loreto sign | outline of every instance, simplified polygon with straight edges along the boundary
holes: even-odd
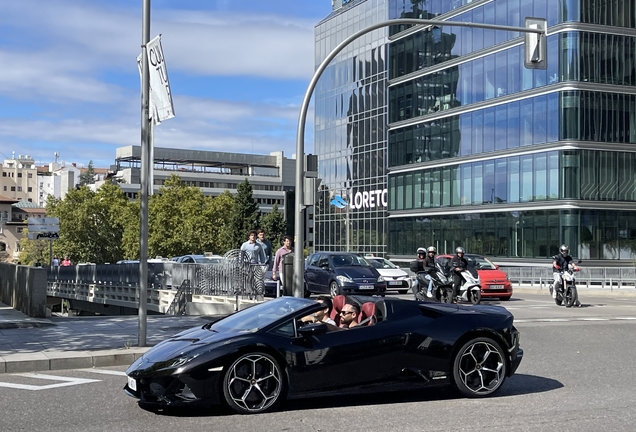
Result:
[[[339,195],[336,195],[330,202],[330,204],[340,209],[348,207],[353,210],[367,209],[380,208],[384,208],[388,207],[388,193],[387,189],[382,189],[384,190],[360,191],[354,193],[350,202],[349,202]]]
[[[363,209],[384,208],[388,207],[388,189],[382,189],[384,190],[359,191],[354,194],[350,203],[350,209]]]

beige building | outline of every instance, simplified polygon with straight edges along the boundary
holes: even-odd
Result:
[[[23,200],[19,201],[15,199],[0,195],[0,262],[17,262],[19,257],[20,250],[20,242],[25,236],[28,225],[28,217],[44,217],[46,213],[45,209],[38,206],[34,203]]]
[[[38,199],[37,170],[33,158],[28,155],[19,155],[16,159],[14,151],[11,159],[5,159],[0,170],[0,194],[5,197],[14,199],[18,201],[24,200],[25,201],[37,203]]]

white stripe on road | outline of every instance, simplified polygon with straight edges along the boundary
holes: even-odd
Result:
[[[36,391],[82,384],[95,382],[99,382],[100,380],[85,379],[64,377],[41,374],[27,373],[20,374],[13,374],[13,376],[20,376],[28,378],[43,379],[53,381],[63,381],[62,383],[45,385],[40,386],[36,385],[31,385],[12,383],[0,382],[0,387],[11,388]]]
[[[81,371],[94,373],[101,374],[110,375],[123,376],[127,376],[125,372],[121,371],[104,370],[100,369],[80,369]]]
[[[577,320],[584,321],[608,321],[611,319],[607,318],[577,318]]]
[[[614,319],[619,320],[636,320],[636,317],[617,317]]]
[[[556,318],[552,319],[538,319],[535,321],[542,322],[568,322],[573,320],[571,319],[565,319]]]

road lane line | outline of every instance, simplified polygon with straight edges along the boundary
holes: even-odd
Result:
[[[14,376],[20,376],[28,378],[43,379],[53,381],[63,381],[62,383],[43,385],[31,385],[12,383],[0,382],[0,387],[11,388],[35,391],[44,390],[55,388],[77,385],[101,381],[99,380],[64,377],[50,375],[30,373],[22,373],[20,374],[11,374]]]
[[[80,369],[80,371],[82,371],[100,374],[110,375],[123,376],[127,376],[125,372],[121,371],[104,370],[98,369]]]

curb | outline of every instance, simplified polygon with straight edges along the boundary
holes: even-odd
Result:
[[[0,374],[31,372],[73,369],[82,369],[98,367],[121,366],[127,366],[131,364],[145,353],[151,347],[135,347],[128,349],[115,349],[95,351],[80,351],[64,352],[58,351],[42,352],[27,354],[13,354],[0,356]]]
[[[27,328],[37,328],[57,326],[58,325],[48,320],[44,321],[33,321],[25,320],[23,321],[0,321],[0,330],[10,329]]]

